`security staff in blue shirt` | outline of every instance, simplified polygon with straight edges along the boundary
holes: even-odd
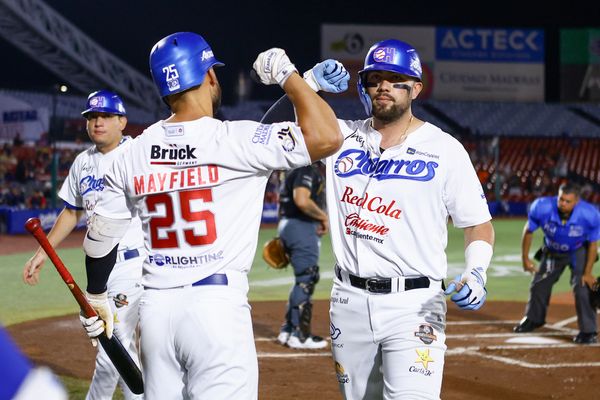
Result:
[[[526,309],[526,315],[514,329],[515,333],[529,332],[545,324],[545,319],[553,285],[558,281],[567,265],[571,267],[571,284],[574,293],[578,323],[580,332],[573,338],[574,342],[581,344],[597,343],[597,328],[596,313],[590,301],[591,289],[597,281],[592,274],[593,265],[597,258],[597,241],[600,237],[600,213],[592,204],[580,199],[580,188],[571,182],[560,185],[558,196],[538,198],[532,203],[522,237],[522,258],[524,270],[534,274],[530,289],[530,296]],[[545,235],[542,249],[536,255],[536,260],[540,261],[539,270],[529,258],[529,252],[532,242],[533,232],[540,227]]]
[[[319,269],[318,262],[320,250],[320,237],[329,231],[329,225],[327,215],[324,210],[324,178],[318,163],[287,172],[280,193],[280,219],[278,227],[279,236],[283,243],[294,271],[295,283],[290,292],[284,323],[276,341],[294,349],[319,349],[324,348],[329,344],[322,338],[311,334],[312,305],[311,299],[316,284],[319,280]]]

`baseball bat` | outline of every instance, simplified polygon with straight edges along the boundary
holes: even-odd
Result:
[[[62,261],[49,241],[41,226],[39,218],[29,218],[25,224],[25,229],[33,235],[51,260],[59,274],[71,292],[81,309],[86,318],[97,316],[97,313],[87,300],[85,296]],[[133,393],[138,394],[143,394],[143,384],[142,373],[122,344],[114,333],[110,339],[107,336],[105,331],[97,338],[126,384]]]

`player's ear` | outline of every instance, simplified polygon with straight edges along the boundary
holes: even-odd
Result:
[[[126,126],[128,121],[126,116],[122,115],[124,116],[119,116],[119,127],[122,132],[124,130]]]
[[[207,71],[206,78],[205,78],[211,86],[214,86],[218,84],[218,80],[215,73],[213,68],[212,67]]]
[[[413,86],[412,90],[411,91],[411,96],[412,100],[415,100],[423,89],[423,83],[419,81],[417,81]]]

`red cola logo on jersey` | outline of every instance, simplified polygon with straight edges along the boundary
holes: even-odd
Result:
[[[437,162],[418,159],[397,159],[381,160],[379,157],[371,158],[369,152],[358,149],[348,149],[341,153],[335,163],[335,174],[340,177],[349,177],[355,175],[364,175],[372,177],[378,180],[397,179],[405,179],[419,181],[429,181],[435,177],[435,170],[439,165]]]
[[[370,197],[372,196],[366,191],[362,197],[353,195],[353,188],[346,186],[343,194],[341,198],[341,202],[352,204],[364,209],[396,219],[400,219],[401,210],[395,206],[395,200],[392,200],[384,205],[384,199],[379,196]]]

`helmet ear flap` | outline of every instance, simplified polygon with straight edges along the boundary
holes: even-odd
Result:
[[[363,82],[363,74],[359,72],[357,84],[357,89],[361,102],[363,105],[366,114],[369,116],[371,115],[372,107],[372,103],[371,99],[366,90],[366,88]]]

